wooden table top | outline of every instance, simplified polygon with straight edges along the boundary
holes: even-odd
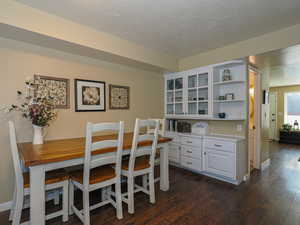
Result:
[[[85,143],[85,138],[74,138],[70,139],[66,139],[46,141],[40,145],[34,145],[30,142],[23,143],[19,143],[18,145],[20,156],[24,162],[24,165],[27,167],[44,164],[48,163],[57,162],[79,158],[84,157]],[[123,149],[126,150],[131,149],[133,136],[133,133],[124,133],[124,140]],[[93,141],[99,141],[104,140],[115,139],[116,135],[105,135],[101,136],[97,136],[93,137]],[[106,153],[116,151],[116,148],[108,148],[94,151],[93,155]],[[157,143],[164,143],[169,142],[173,139],[164,137],[160,137]],[[139,144],[139,146],[146,146],[151,145],[152,142],[146,141]]]

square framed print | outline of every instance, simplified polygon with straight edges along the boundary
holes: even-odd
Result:
[[[105,82],[101,81],[85,80],[79,79],[75,79],[75,111],[78,112],[99,111],[104,111],[106,110],[105,97]]]
[[[62,109],[66,109],[70,108],[70,96],[69,79],[60,78],[56,77],[39,75],[34,75],[35,85],[36,83],[35,93],[34,93],[36,97],[42,96],[50,94],[54,99],[55,108]],[[49,89],[46,90],[44,87],[46,86],[51,87],[50,90],[53,90],[53,93],[48,93]]]
[[[129,109],[130,103],[130,88],[127,86],[113,85],[109,85],[109,108],[112,109]]]

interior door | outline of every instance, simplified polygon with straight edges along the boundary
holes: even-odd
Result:
[[[269,94],[270,112],[270,127],[269,138],[272,140],[277,140],[277,94],[276,92],[272,92]]]

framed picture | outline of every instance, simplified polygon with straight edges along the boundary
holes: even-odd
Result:
[[[104,111],[106,110],[105,97],[105,82],[88,80],[75,79],[75,111],[78,112],[99,111]]]
[[[130,88],[126,86],[113,85],[109,85],[109,108],[112,109],[129,109],[130,101]]]
[[[50,76],[34,75],[35,83],[37,83],[37,85],[34,93],[36,97],[46,95],[44,94],[49,94],[43,87],[48,86],[49,88],[50,86],[53,91],[53,93],[49,93],[54,99],[55,104],[55,108],[66,109],[70,108],[70,96],[69,79],[59,78]]]

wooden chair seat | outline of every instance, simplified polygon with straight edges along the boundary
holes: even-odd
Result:
[[[50,171],[46,173],[45,182],[46,185],[51,184],[52,184],[67,180],[69,179],[69,175],[66,173],[64,169],[57,169],[59,170]],[[24,188],[30,188],[30,176],[29,172],[25,172],[27,173],[23,173],[24,184]]]
[[[90,170],[90,184],[94,184],[99,183],[104,181],[109,180],[115,177],[116,177],[116,175],[115,171],[111,166],[107,165],[108,166],[101,166]],[[78,170],[80,171],[75,171],[70,173],[70,178],[75,181],[76,181],[81,184],[83,184],[83,170]]]
[[[134,169],[135,171],[145,169],[150,167],[149,161],[149,157],[142,156],[144,157],[139,157],[135,159],[135,164]],[[124,170],[128,170],[129,166],[129,160],[124,160],[122,163],[122,169]]]

